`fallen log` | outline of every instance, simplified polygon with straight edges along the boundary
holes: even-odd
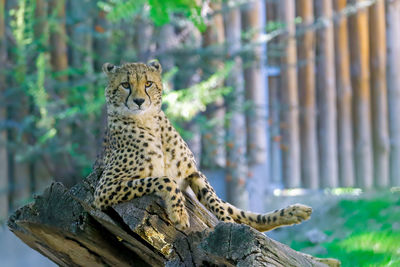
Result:
[[[246,225],[221,223],[190,194],[186,194],[186,207],[190,215],[191,228],[185,231],[177,230],[165,214],[163,201],[155,195],[145,196],[116,206],[103,212],[92,207],[94,189],[102,169],[97,167],[92,174],[69,190],[59,183],[52,183],[41,196],[36,196],[34,202],[20,208],[9,218],[8,225],[11,231],[31,247],[61,266],[328,266],[340,266],[339,262],[333,259],[321,259],[295,251]]]

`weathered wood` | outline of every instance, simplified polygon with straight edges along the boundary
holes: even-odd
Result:
[[[300,117],[301,167],[301,174],[304,187],[308,188],[317,189],[319,186],[318,144],[316,123],[317,119],[315,72],[315,51],[314,47],[315,41],[315,35],[313,30],[306,28],[311,26],[314,22],[313,0],[300,0],[296,2],[296,15],[302,18],[302,23],[298,25],[300,33],[298,44],[298,72],[300,111]]]
[[[386,71],[386,46],[385,11],[385,0],[379,0],[369,8],[369,24],[370,32],[369,39],[370,43],[371,83],[372,118],[374,162],[374,184],[379,187],[389,187],[389,150],[390,146],[388,120],[388,105],[387,94]]]
[[[390,180],[392,186],[400,186],[400,169],[398,165],[400,161],[400,85],[400,74],[399,76],[400,63],[400,1],[386,1],[386,25],[387,47],[387,58],[388,62],[387,67],[387,80],[388,92],[389,114],[390,147]]]
[[[372,188],[373,184],[373,170],[372,147],[370,101],[370,73],[369,48],[368,10],[363,8],[349,18],[350,47],[351,69],[351,77],[354,94],[354,127],[355,157],[355,167],[357,182],[358,186],[368,189]],[[352,0],[348,3],[355,4],[362,1],[359,0]]]
[[[226,178],[226,182],[227,201],[240,208],[246,208],[248,205],[249,195],[245,186],[248,170],[246,154],[247,145],[246,120],[244,112],[245,94],[243,71],[243,64],[242,59],[238,54],[241,47],[241,17],[240,10],[236,8],[230,10],[224,14],[224,21],[227,53],[235,63],[226,81],[227,86],[233,87],[231,93],[225,97],[226,102],[227,112],[230,116],[229,120],[226,124],[226,148],[227,156],[226,169],[227,173]]]
[[[5,8],[5,0],[0,0],[0,62],[3,62],[0,67],[0,95],[3,99],[7,88],[6,83],[6,71],[7,51],[6,42],[5,21],[5,17],[6,13]],[[7,135],[7,131],[3,129],[0,132],[0,190],[7,192],[8,188],[8,150],[6,144],[8,139]],[[9,205],[7,194],[0,193],[0,220],[6,219],[8,212]],[[7,120],[7,107],[0,107],[0,120]]]
[[[252,168],[266,163],[267,157],[267,133],[267,122],[266,117],[267,113],[266,92],[266,81],[263,75],[263,61],[262,46],[260,43],[260,36],[264,27],[261,15],[263,5],[260,0],[250,1],[242,6],[241,11],[241,24],[243,31],[251,34],[250,42],[254,45],[251,54],[252,60],[248,62],[245,62],[244,73],[246,99],[252,103],[252,108],[247,115],[247,150],[249,167]]]
[[[58,72],[65,71],[68,67],[68,60],[67,51],[66,36],[65,13],[65,0],[58,1],[54,0],[50,0],[48,6],[49,4],[48,13],[49,11],[49,16],[58,21],[57,26],[53,24],[50,28],[50,43],[51,51],[50,49],[51,59],[51,65],[53,71]],[[68,81],[68,76],[66,75],[56,76],[61,81]]]
[[[320,259],[297,252],[284,245],[272,240],[248,226],[236,224],[221,223],[196,200],[190,193],[186,195],[187,199],[186,204],[190,217],[191,228],[185,231],[179,231],[170,222],[165,212],[162,200],[154,195],[145,196],[126,203],[120,204],[103,212],[92,207],[93,191],[101,171],[97,170],[68,191],[61,183],[53,183],[42,195],[35,198],[35,202],[18,209],[9,219],[8,226],[19,238],[31,247],[61,266],[216,266],[325,266]],[[329,266],[339,266],[336,260],[328,259]]]
[[[316,16],[325,21],[325,26],[317,31],[317,84],[318,106],[318,130],[319,166],[321,181],[320,180],[321,187],[338,187],[337,139],[337,132],[336,121],[337,117],[336,110],[336,94],[335,73],[334,40],[333,25],[332,21],[327,18],[332,18],[333,9],[331,0],[321,0],[316,2],[315,10]]]
[[[287,25],[287,35],[283,37],[284,45],[281,60],[281,104],[281,122],[282,144],[282,162],[283,180],[286,186],[290,188],[301,186],[300,167],[300,153],[299,130],[298,90],[297,85],[297,58],[295,32],[295,2],[292,0],[281,0],[278,5],[278,20]]]
[[[339,175],[339,185],[345,187],[351,187],[355,185],[355,179],[353,153],[353,139],[352,106],[352,91],[350,73],[350,62],[348,38],[348,29],[347,16],[343,15],[336,18],[334,24],[335,60],[336,85],[337,89],[338,135],[338,153]],[[346,6],[347,0],[336,0],[332,2],[336,13],[341,13]]]

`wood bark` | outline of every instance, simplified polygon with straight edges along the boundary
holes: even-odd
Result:
[[[280,71],[279,67],[280,63],[280,57],[278,51],[279,44],[278,40],[271,40],[268,44],[267,58],[268,66],[268,102],[269,106],[268,113],[269,139],[270,148],[269,155],[270,181],[273,187],[282,188],[281,145],[280,115],[281,102],[280,104]],[[266,1],[266,16],[267,24],[277,22],[277,13],[278,7],[276,2],[272,2]]]
[[[226,154],[225,145],[225,131],[224,127],[225,111],[224,100],[221,96],[213,103],[207,106],[206,114],[205,115],[210,124],[208,129],[206,129],[202,135],[202,151],[201,166],[204,168],[209,170],[209,174],[216,175],[218,174],[212,172],[224,168],[226,161],[225,152]],[[223,17],[221,13],[218,13],[213,15],[206,30],[202,36],[203,44],[202,44],[204,48],[208,48],[212,47],[215,48],[222,47],[225,40],[224,31]],[[220,59],[212,58],[206,60],[205,64],[208,66],[203,69],[206,75],[205,79],[211,73],[215,72],[219,69],[223,68],[224,64]],[[215,11],[221,10],[221,3],[211,3],[210,8]],[[223,86],[222,82],[219,86]]]
[[[5,129],[1,129],[0,132],[0,189],[3,193],[0,193],[0,221],[7,217],[9,205],[7,192],[9,187],[8,180],[8,152],[6,144],[8,139],[7,135],[7,131]],[[5,0],[0,0],[0,62],[2,62],[0,69],[0,98],[5,99],[6,84],[7,54],[5,18],[6,11],[5,10]],[[0,120],[6,121],[7,117],[7,109],[4,105],[0,109]]]
[[[271,239],[248,226],[236,224],[219,223],[213,215],[203,208],[191,194],[187,195],[186,207],[190,215],[191,228],[184,231],[177,230],[171,223],[166,215],[163,202],[156,196],[150,195],[135,199],[130,202],[120,204],[104,212],[91,207],[94,189],[101,172],[100,167],[68,191],[61,183],[54,183],[31,203],[19,209],[9,218],[8,225],[11,231],[27,244],[60,266],[266,266],[340,266],[339,262],[333,259],[320,259],[295,251],[284,245]]]
[[[153,26],[149,20],[144,16],[140,16],[136,18],[137,30],[135,33],[135,47],[137,50],[137,57],[138,61],[142,62],[146,62],[151,59],[152,48],[151,45],[153,40],[152,39],[153,32],[154,30]],[[131,25],[128,26],[131,27]]]
[[[316,120],[317,119],[315,75],[315,38],[313,30],[308,29],[314,22],[313,0],[296,0],[297,16],[301,17],[302,21],[298,26],[299,30],[298,47],[298,74],[300,110],[300,121],[301,173],[304,188],[318,189],[319,185],[318,147]]]
[[[379,0],[369,8],[369,18],[370,40],[371,84],[372,118],[374,163],[374,184],[379,187],[389,187],[389,149],[390,147],[388,123],[388,105],[387,94],[386,71],[386,55],[385,8],[385,0]]]
[[[161,27],[158,34],[158,53],[160,53],[159,59],[163,67],[163,72],[168,71],[170,71],[175,65],[174,58],[172,55],[172,51],[176,48],[177,44],[175,30],[173,25],[171,24],[166,24]],[[171,88],[173,88],[172,83],[171,81],[170,84]]]
[[[65,0],[49,0],[49,14],[52,18],[56,19],[58,23],[50,29],[50,45],[51,63],[52,69],[55,73],[65,71],[68,67],[68,59],[66,39],[65,10]],[[61,81],[67,81],[69,77],[65,74],[57,74],[57,79]]]
[[[335,61],[336,86],[337,88],[337,112],[338,116],[337,120],[338,134],[338,152],[339,174],[339,184],[343,187],[351,187],[355,186],[355,179],[353,153],[353,133],[352,110],[352,92],[350,72],[350,57],[348,35],[348,29],[347,16],[343,15],[337,15],[334,23]],[[340,14],[346,6],[348,0],[335,0],[333,3],[334,9],[337,14]]]
[[[282,53],[281,62],[281,121],[282,143],[282,161],[283,179],[287,188],[301,187],[300,154],[299,125],[299,109],[297,74],[297,58],[295,32],[295,2],[292,0],[283,0],[279,2],[278,19],[287,26],[287,34],[283,38],[284,45]]]
[[[225,14],[224,19],[227,52],[230,57],[229,60],[234,60],[234,65],[229,76],[226,81],[226,85],[231,87],[232,91],[225,99],[227,110],[229,117],[227,121],[226,132],[226,142],[227,158],[226,167],[227,173],[226,177],[227,185],[227,201],[240,208],[247,208],[249,196],[245,186],[248,172],[246,154],[246,119],[244,111],[245,94],[243,72],[243,63],[241,58],[238,54],[241,47],[241,18],[239,8],[231,9]]]
[[[98,8],[96,10],[97,14],[94,20],[94,30],[93,41],[94,63],[94,72],[100,72],[103,64],[111,60],[110,55],[110,24],[106,17],[106,12]]]
[[[357,185],[363,188],[368,189],[372,188],[373,184],[373,170],[371,126],[371,114],[370,109],[371,105],[370,94],[370,73],[369,50],[368,15],[368,10],[364,8],[359,10],[357,13],[349,17],[350,47],[351,69],[351,77],[354,94],[354,111],[353,115],[354,121],[355,162],[355,166]],[[360,0],[353,0],[348,2],[354,4]]]
[[[318,129],[319,165],[321,181],[321,187],[338,187],[337,140],[337,128],[336,121],[337,117],[336,110],[336,97],[334,44],[333,25],[331,19],[333,12],[331,0],[320,0],[316,2],[316,15],[321,19],[327,19],[326,23],[323,28],[317,30],[317,85],[318,109]]]
[[[400,168],[398,167],[400,160],[400,83],[400,77],[399,73],[400,67],[400,3],[399,1],[386,1],[386,26],[387,48],[387,79],[388,93],[389,115],[390,148],[390,181],[392,186],[400,186]]]
[[[249,165],[265,164],[267,155],[267,123],[266,82],[262,70],[264,62],[263,61],[262,48],[260,42],[260,34],[263,27],[260,12],[262,12],[262,5],[260,0],[256,0],[243,5],[241,15],[242,29],[244,32],[251,33],[252,35],[249,41],[252,42],[253,48],[251,61],[244,64],[249,66],[244,68],[244,75],[246,95],[246,99],[252,103],[252,107],[247,117],[247,150]]]

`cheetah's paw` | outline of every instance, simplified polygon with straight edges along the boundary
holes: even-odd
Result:
[[[173,210],[173,211],[169,213],[169,217],[171,221],[172,221],[176,228],[180,230],[184,230],[190,227],[189,216],[185,208],[183,208],[179,210]]]
[[[285,216],[287,220],[287,224],[298,224],[310,218],[312,212],[312,208],[308,206],[300,204],[289,205],[285,210]]]

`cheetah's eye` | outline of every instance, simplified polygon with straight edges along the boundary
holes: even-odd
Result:
[[[145,84],[145,87],[148,88],[152,86],[153,82],[149,81],[148,80]]]
[[[126,89],[130,89],[130,84],[127,82],[123,82],[125,83],[121,83],[121,86]]]

